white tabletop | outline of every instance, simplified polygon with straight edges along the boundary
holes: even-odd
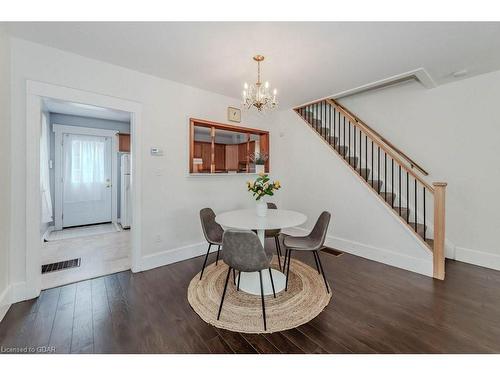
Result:
[[[246,209],[244,210],[239,210],[231,211],[216,215],[215,221],[225,227],[240,229],[256,230],[275,229],[283,229],[298,226],[304,223],[307,219],[306,215],[295,211],[276,209],[268,209],[266,218],[257,216],[255,209]]]

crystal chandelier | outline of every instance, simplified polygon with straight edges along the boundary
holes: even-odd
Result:
[[[267,80],[263,85],[260,79],[260,63],[264,60],[264,56],[260,55],[257,55],[252,58],[258,63],[257,74],[257,82],[252,85],[248,85],[245,81],[244,85],[244,89],[242,95],[243,107],[246,109],[250,109],[255,106],[259,112],[272,109],[276,107],[277,103],[276,99],[277,91],[275,88],[271,94],[269,87],[269,83]]]

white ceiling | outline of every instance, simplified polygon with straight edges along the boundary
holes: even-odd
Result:
[[[130,122],[130,113],[118,110],[77,103],[69,102],[46,98],[44,101],[44,109],[50,112],[76,116],[87,117],[124,122]]]
[[[177,22],[145,23],[53,23],[29,23],[10,23],[7,28],[15,36],[161,77],[184,83],[233,97],[239,97],[243,82],[255,81],[256,67],[251,57],[258,53],[267,56],[262,68],[263,79],[271,81],[271,86],[277,88],[281,107],[288,107],[333,94],[419,68],[424,68],[438,84],[500,69],[500,23],[339,23],[225,23],[215,22],[181,23]],[[465,77],[455,78],[452,73],[465,69],[469,72]]]

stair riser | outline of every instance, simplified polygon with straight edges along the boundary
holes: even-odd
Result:
[[[328,142],[332,145],[337,145],[338,141],[338,137],[336,137],[330,136],[332,137],[327,137],[325,138],[327,141]]]
[[[366,168],[358,168],[357,172],[359,173],[362,178],[368,181],[370,176],[370,169]]]
[[[349,164],[355,168],[357,168],[359,160],[357,157],[347,157],[346,160]]]
[[[395,201],[396,196],[395,195],[395,194],[389,192],[386,194],[385,192],[381,192],[380,195],[388,204],[393,205]]]
[[[411,223],[408,223],[413,230],[415,230],[417,234],[419,234],[422,238],[424,237],[424,233],[425,227],[423,224],[419,223],[417,223],[416,228],[416,230],[415,229],[415,223],[413,222],[409,222]],[[428,237],[428,235],[430,234],[426,233],[426,237]]]
[[[335,148],[340,155],[343,156],[348,154],[348,147],[346,146],[336,146]]]
[[[383,181],[378,180],[374,180],[373,182],[370,180],[368,180],[369,185],[373,188],[374,188],[379,194],[382,189],[383,183]]]
[[[394,207],[394,209],[398,214],[400,216],[404,219],[406,220],[406,219],[411,217],[409,214],[408,216],[409,212],[410,214],[409,209],[402,207],[401,206],[401,210],[399,210],[399,207]]]

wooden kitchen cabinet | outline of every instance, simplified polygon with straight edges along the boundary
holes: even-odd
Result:
[[[119,151],[122,152],[130,152],[131,148],[130,143],[131,143],[130,138],[130,134],[126,134],[120,133],[118,134],[119,144]]]

